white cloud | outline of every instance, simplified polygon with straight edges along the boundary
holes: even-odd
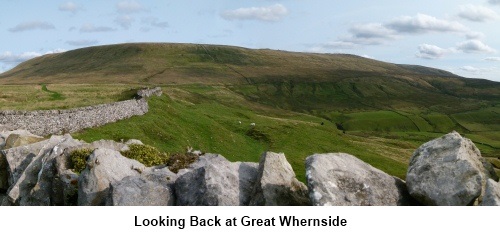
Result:
[[[489,8],[483,6],[473,5],[463,5],[461,6],[460,7],[460,11],[458,15],[460,17],[469,21],[482,22],[490,20],[494,20],[499,18],[499,16],[496,12]]]
[[[280,4],[275,4],[275,5],[264,7],[238,8],[240,9],[230,10],[226,11],[220,14],[223,19],[230,20],[257,20],[269,22],[273,22],[282,20],[288,13],[288,11],[286,7]]]
[[[92,24],[85,24],[80,28],[80,32],[88,33],[101,32],[110,32],[116,30],[112,28],[111,27],[101,26],[95,26]]]
[[[43,55],[49,54],[62,53],[68,51],[65,49],[58,48],[58,49],[51,50],[44,53]]]
[[[124,29],[129,29],[134,21],[135,21],[135,19],[129,15],[119,15],[115,20],[115,22],[119,25]]]
[[[20,32],[32,30],[48,30],[55,29],[55,26],[52,24],[47,22],[39,21],[32,21],[28,22],[24,22],[19,24],[14,27],[9,29],[10,32]]]
[[[73,2],[65,2],[59,6],[59,10],[61,11],[65,11],[70,12],[74,14],[75,14],[79,11],[83,9],[82,7],[78,5]]]
[[[140,12],[147,11],[141,4],[137,2],[132,0],[133,1],[125,1],[119,2],[116,6],[117,11],[122,14],[129,14],[136,13]]]
[[[389,29],[383,25],[378,23],[371,23],[367,24],[357,25],[351,27],[350,31],[354,38],[361,39],[372,39],[376,38],[383,39],[392,39],[396,38],[395,35],[395,31],[391,29]]]
[[[0,55],[0,61],[4,63],[11,64],[15,64],[34,58],[42,55],[42,54],[35,52],[26,52],[19,54],[13,54],[12,52],[8,51],[1,54]]]
[[[450,21],[439,19],[435,17],[423,14],[418,14],[414,17],[408,16],[404,16],[393,20],[384,26],[400,33],[418,33],[441,32],[466,32],[469,30],[465,26],[457,22]]]
[[[425,44],[422,44],[418,46],[418,51],[415,56],[419,58],[428,59],[437,59],[442,57],[446,54],[450,52],[452,50],[446,49],[444,49],[434,45]]]
[[[500,62],[500,57],[487,57],[489,58],[485,58],[484,60],[489,61],[495,61]]]
[[[482,41],[478,40],[468,40],[458,44],[456,48],[459,51],[466,53],[492,53],[496,52],[496,50],[485,44]]]
[[[72,46],[78,46],[76,47],[82,46],[86,46],[95,45],[100,41],[94,40],[68,40],[70,41],[66,41],[66,43]]]
[[[415,16],[403,16],[392,20],[386,23],[371,23],[354,25],[349,29],[350,35],[342,37],[339,37],[339,40],[333,43],[326,44],[323,46],[341,48],[346,49],[364,45],[379,45],[387,43],[389,41],[398,39],[407,34],[423,34],[430,33],[455,32],[465,34],[468,39],[479,39],[484,37],[483,33],[470,31],[467,27],[457,22],[444,20],[431,16],[423,14],[418,14]],[[425,58],[435,57],[436,55],[428,54],[432,52],[423,50],[421,54],[416,55],[420,57]]]
[[[48,51],[44,53],[34,52],[24,52],[19,54],[15,54],[9,51],[3,52],[5,53],[0,54],[0,62],[8,64],[17,64],[30,59],[44,55],[49,54],[58,53],[66,51],[67,50],[61,49],[56,49],[54,50]]]

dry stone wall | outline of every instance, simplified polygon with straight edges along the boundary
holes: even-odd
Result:
[[[138,92],[138,99],[129,100],[107,104],[77,108],[65,110],[20,111],[0,111],[0,124],[8,126],[14,129],[25,129],[36,135],[45,136],[52,134],[59,134],[76,132],[86,128],[96,127],[128,118],[137,115],[143,115],[148,112],[148,104],[145,98],[154,95],[161,96],[161,88],[155,88],[153,89],[143,89]]]

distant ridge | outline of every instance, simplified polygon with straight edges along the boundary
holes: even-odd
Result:
[[[330,81],[345,77],[350,77],[360,75],[390,75],[395,76],[414,75],[435,76],[461,78],[458,76],[446,71],[420,66],[392,64],[347,54],[327,54],[303,53],[264,49],[249,49],[231,46],[188,44],[150,43],[137,43],[100,46],[83,48],[56,54],[46,55],[29,60],[0,75],[0,84],[49,83],[107,83],[111,82],[130,83],[154,83],[158,84],[179,83],[215,83],[234,84],[258,82],[283,79],[302,80],[306,77],[311,81]]]
[[[436,111],[466,111],[478,109],[486,103],[494,106],[500,99],[500,83],[486,80],[464,78],[439,69],[413,65],[399,65],[348,54],[325,54],[292,52],[264,49],[250,49],[239,47],[214,45],[158,43],[135,43],[88,47],[56,54],[45,55],[22,63],[13,69],[0,75],[0,84],[39,84],[43,83],[80,84],[103,84],[122,83],[148,85],[174,85],[185,84],[224,85],[244,96],[249,100],[296,111],[332,109],[348,110],[355,109],[416,109],[433,107]]]

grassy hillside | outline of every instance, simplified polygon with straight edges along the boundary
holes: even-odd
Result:
[[[243,48],[224,46],[183,44],[123,44],[85,48],[58,54],[46,55],[26,62],[0,76],[0,83],[108,83],[112,82],[127,83],[205,83],[222,83],[227,84],[250,83],[271,80],[283,77],[302,80],[307,77],[309,81],[328,81],[337,76],[347,74],[351,71],[371,73],[406,73],[407,71],[399,66],[350,55],[337,55],[298,53],[270,50],[252,50]]]
[[[335,125],[322,118],[275,108],[247,101],[241,96],[222,86],[186,85],[187,86],[165,87],[164,91],[170,96],[150,99],[150,112],[144,116],[136,117],[98,128],[88,130],[75,134],[76,138],[92,141],[104,138],[117,140],[133,138],[139,139],[148,144],[158,147],[162,150],[171,153],[183,152],[188,146],[205,152],[220,153],[230,160],[235,161],[249,161],[258,162],[261,153],[267,150],[278,152],[284,152],[301,180],[305,180],[304,162],[306,157],[315,153],[334,152],[346,152],[356,155],[375,166],[403,178],[406,170],[406,163],[416,144],[409,142],[392,140],[384,138],[376,138],[369,140],[357,135],[345,134],[338,130]],[[398,147],[398,143],[405,148]],[[359,145],[366,142],[368,145]]]
[[[77,133],[76,137],[89,141],[105,138],[117,140],[136,138],[170,153],[181,152],[188,146],[208,152],[221,153],[230,160],[257,161],[262,151],[269,150],[285,153],[303,181],[304,158],[313,153],[326,152],[348,152],[389,173],[404,177],[408,159],[416,148],[423,143],[454,129],[474,141],[484,155],[492,160],[500,157],[500,83],[486,80],[462,78],[445,71],[421,66],[392,64],[351,55],[300,53],[271,50],[255,50],[226,46],[185,44],[124,44],[85,48],[58,54],[47,55],[24,62],[15,68],[0,75],[0,109],[47,109],[76,107],[129,99],[138,87],[161,85],[165,95],[150,101],[151,108],[149,114]],[[249,123],[257,123],[254,128]]]

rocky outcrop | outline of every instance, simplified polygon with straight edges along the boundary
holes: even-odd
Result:
[[[177,176],[167,168],[151,170],[139,176],[129,176],[115,183],[112,183],[110,187],[110,193],[107,200],[106,205],[117,206],[171,206],[175,205],[175,200],[173,184],[175,183]]]
[[[70,135],[64,135],[62,139],[47,152],[40,160],[40,169],[37,167],[30,170],[27,168],[25,172],[27,174],[31,173],[33,175],[30,179],[35,179],[36,174],[36,182],[34,186],[27,195],[21,196],[20,205],[47,206],[54,205],[61,205],[61,203],[57,203],[57,199],[62,197],[56,191],[56,184],[61,171],[56,168],[56,159],[63,154],[65,149],[71,147],[76,146],[81,144],[81,141],[73,139]],[[34,166],[39,166],[34,162],[33,162]]]
[[[16,148],[14,147],[24,146],[44,140],[44,138],[39,136],[34,135],[29,132],[25,130],[19,130],[11,131],[6,128],[2,128],[2,130],[0,133],[0,150],[5,149]],[[8,181],[8,164],[5,155],[0,152],[0,191],[3,190],[5,191],[9,186]]]
[[[434,205],[465,205],[477,202],[482,205],[500,205],[500,185],[490,167],[470,140],[462,138],[458,133],[451,133],[422,145],[414,154],[409,165],[407,183],[375,168],[351,155],[342,153],[316,154],[306,158],[306,170],[307,186],[298,181],[284,154],[267,152],[262,155],[259,163],[231,162],[219,154],[206,154],[201,156],[186,169],[182,169],[176,174],[169,170],[169,164],[146,168],[143,164],[120,155],[120,151],[130,150],[128,145],[143,144],[138,139],[124,143],[107,140],[101,140],[89,144],[73,139],[70,135],[58,136],[27,145],[0,150],[4,163],[0,172],[5,176],[3,189],[0,189],[0,202],[1,206],[20,205],[63,205],[166,206],[179,205],[212,206],[280,205],[293,206],[299,205],[382,206],[427,204]],[[80,149],[94,150],[86,160],[86,168],[79,174],[74,172],[71,153]],[[416,202],[410,193],[420,201]],[[412,192],[407,191],[407,185]]]
[[[424,144],[416,150],[411,158],[407,174],[406,180],[409,192],[412,196],[423,204],[428,205],[472,205],[481,196],[484,191],[486,184],[487,178],[498,178],[495,174],[487,170],[492,169],[488,162],[482,158],[480,152],[470,140],[462,137],[456,131],[441,137],[433,140]]]
[[[78,182],[78,205],[88,206],[93,205],[105,205],[109,192],[109,186],[129,176],[137,176],[145,170],[145,166],[137,161],[124,157],[118,152],[113,150],[98,148],[91,154],[87,161],[87,168],[80,174]]]
[[[24,146],[9,149],[0,151],[0,159],[4,160],[0,170],[0,177],[3,177],[0,181],[2,184],[1,188],[6,189],[15,183],[24,170],[32,160],[34,158],[38,156],[40,151],[43,147],[49,143],[49,139],[44,141]]]
[[[9,181],[10,186],[7,192],[9,200],[12,204],[21,205],[52,205],[51,201],[52,197],[52,183],[54,176],[54,161],[57,156],[61,154],[65,147],[80,144],[80,142],[71,138],[71,136],[68,135],[64,136],[53,136],[49,139],[44,141],[21,147],[9,149],[3,151],[6,157],[8,163]]]
[[[110,185],[110,196],[108,197],[108,201],[106,205],[117,206],[169,206],[174,205],[174,200],[173,195],[169,188],[162,185],[161,183],[150,181],[139,176],[129,176],[118,182]]]
[[[266,152],[261,157],[259,165],[257,180],[251,197],[250,205],[259,206],[299,206],[310,205],[310,202],[307,196],[307,187],[301,182],[297,180],[294,172],[283,153],[279,153]]]
[[[8,149],[16,147],[23,146],[41,141],[45,139],[43,137],[31,134],[31,133],[25,130],[16,130],[14,131],[8,131],[0,133],[0,149]]]
[[[500,183],[496,182],[492,179],[488,179],[486,185],[485,192],[482,201],[481,205],[484,206],[500,206]]]
[[[198,159],[198,161],[192,164],[189,169],[182,170],[178,173],[179,177],[176,182],[175,186],[175,190],[177,201],[177,205],[202,206],[229,206],[248,205],[257,174],[257,168],[256,164],[250,163],[231,163],[222,156],[214,154],[206,154]]]
[[[387,174],[379,170],[351,155],[343,153],[330,153],[328,154],[317,154],[307,157],[306,162],[306,175],[309,192],[309,197],[313,205],[320,206],[384,206],[411,205],[414,201],[408,193],[404,182],[398,178]]]

